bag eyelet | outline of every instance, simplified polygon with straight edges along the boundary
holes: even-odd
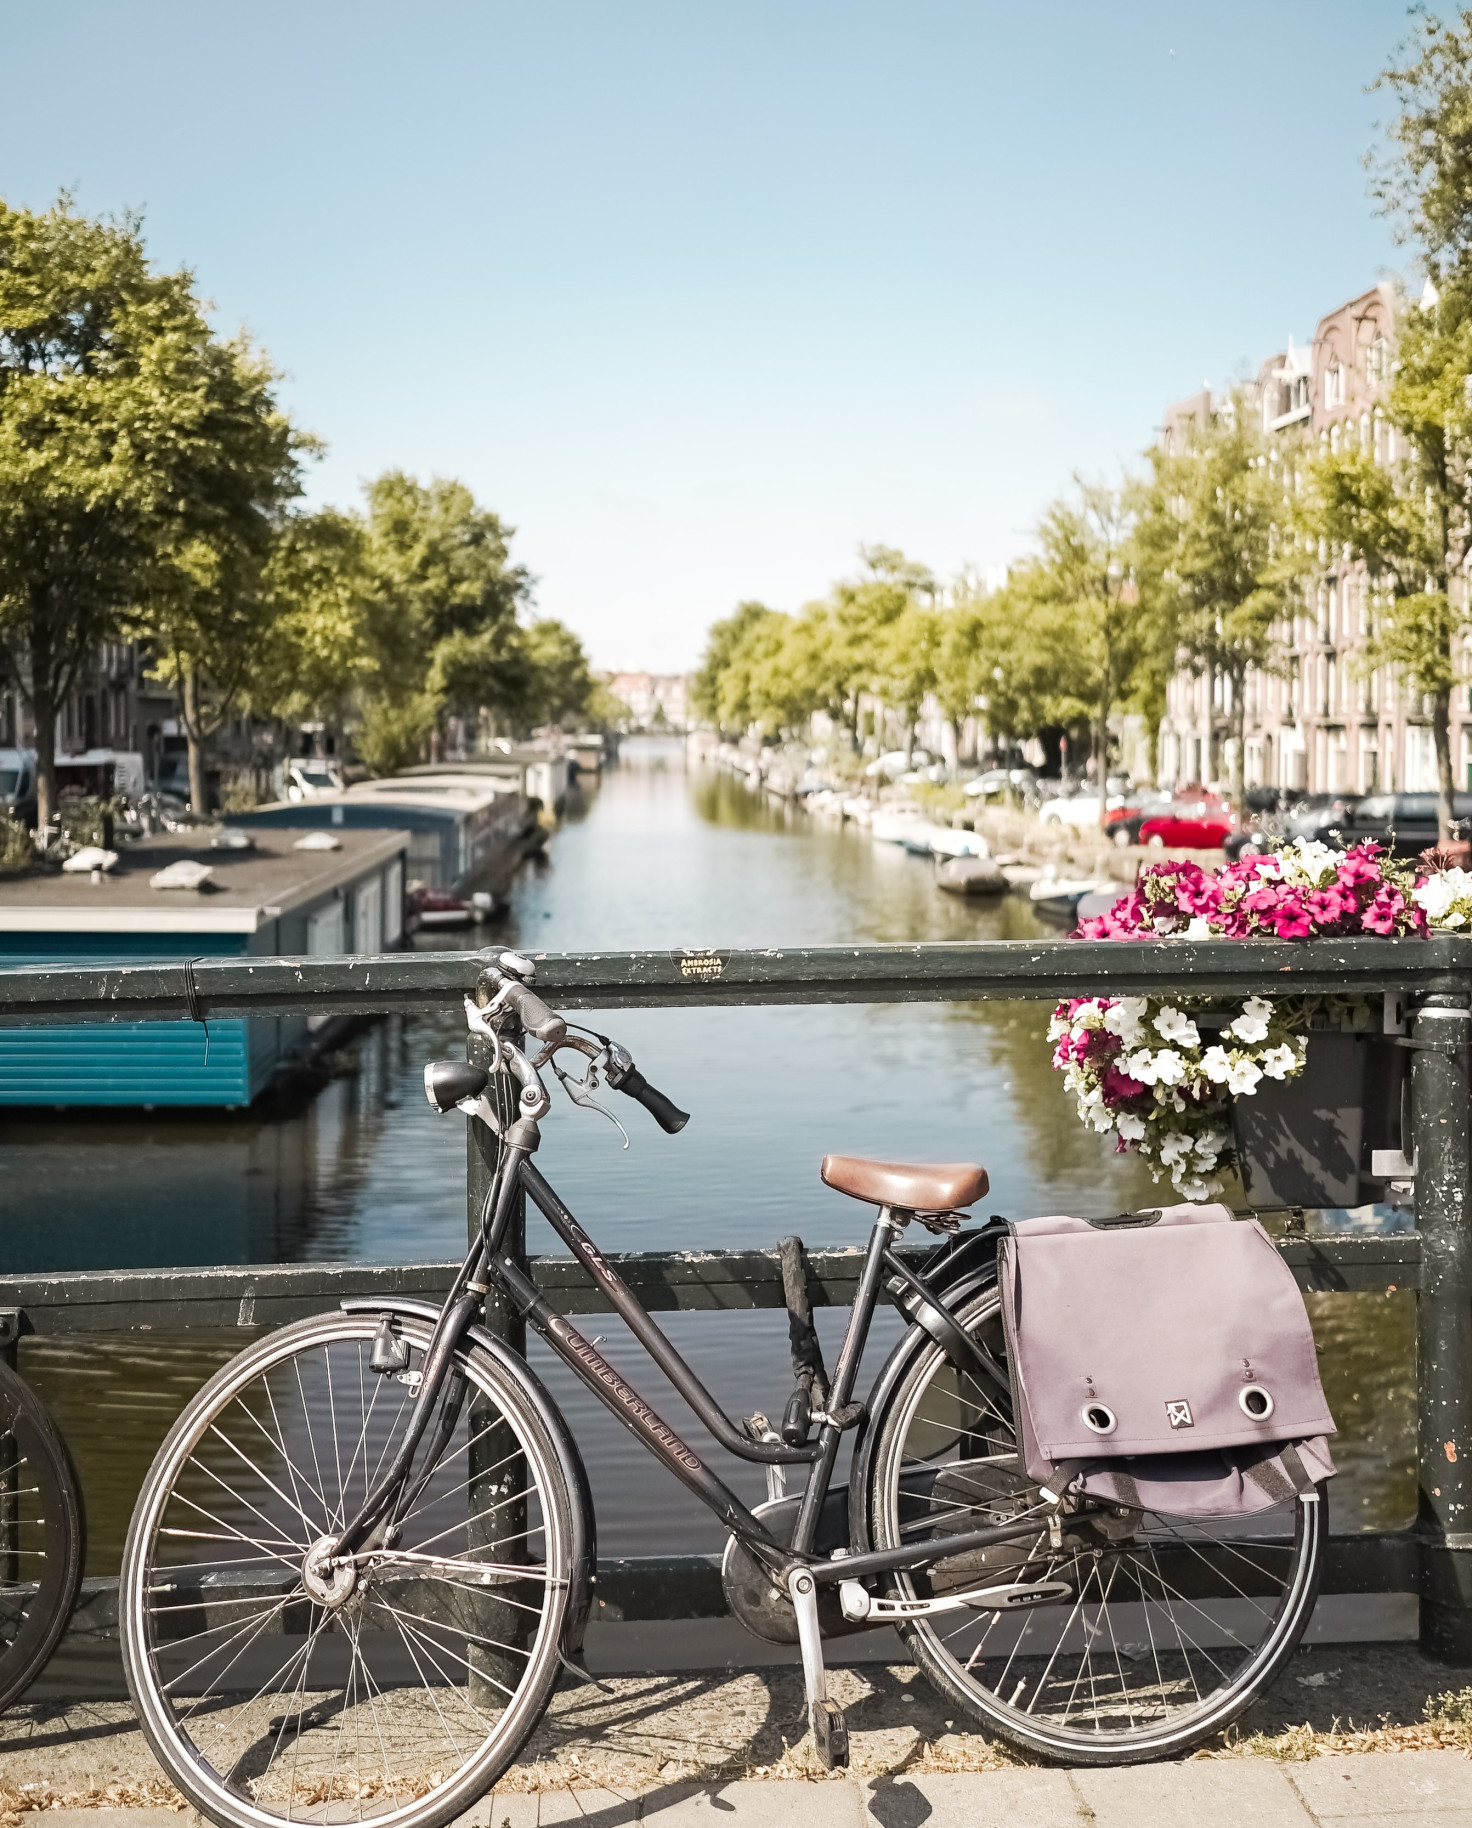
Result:
[[[1117,1419],[1114,1413],[1107,1405],[1097,1402],[1085,1404],[1079,1413],[1084,1424],[1092,1432],[1102,1437],[1111,1434],[1117,1429]]]
[[[1248,1419],[1257,1422],[1265,1421],[1273,1415],[1275,1406],[1271,1393],[1259,1384],[1247,1384],[1239,1391],[1238,1400],[1239,1406]],[[1254,1399],[1260,1400],[1261,1407],[1254,1406]]]

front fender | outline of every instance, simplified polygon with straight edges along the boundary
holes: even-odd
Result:
[[[571,1501],[570,1586],[562,1636],[563,1655],[575,1656],[580,1652],[591,1607],[597,1567],[596,1522],[589,1482],[581,1454],[563,1416],[549,1392],[526,1361],[479,1323],[468,1328],[466,1338],[518,1384],[524,1396],[540,1415],[552,1441]],[[400,1315],[433,1323],[440,1317],[442,1305],[415,1297],[352,1297],[339,1303],[342,1311]]]

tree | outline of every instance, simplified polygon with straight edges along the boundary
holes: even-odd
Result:
[[[525,643],[531,679],[527,700],[527,723],[532,726],[572,724],[585,715],[594,692],[594,682],[588,658],[579,638],[560,621],[548,618],[533,622],[527,632]]]
[[[279,520],[262,580],[262,592],[268,608],[263,640],[243,691],[242,703],[251,713],[295,723],[324,722],[342,729],[351,715],[355,697],[372,664],[365,640],[371,580],[367,565],[365,529],[359,517],[330,508],[314,513],[290,513]]]
[[[1249,672],[1269,670],[1277,661],[1276,622],[1294,603],[1299,566],[1291,550],[1291,516],[1283,467],[1269,451],[1249,399],[1236,394],[1208,421],[1194,426],[1183,450],[1168,452],[1156,446],[1149,454],[1152,474],[1141,490],[1132,551],[1141,599],[1169,633],[1181,662],[1222,686],[1227,728],[1232,740],[1230,794],[1240,813],[1243,809],[1246,685]],[[1213,725],[1213,772],[1217,768]]]
[[[1443,843],[1453,835],[1455,781],[1450,736],[1452,693],[1467,676],[1457,665],[1460,639],[1469,624],[1469,608],[1460,575],[1469,554],[1468,502],[1472,495],[1472,411],[1468,399],[1468,378],[1472,373],[1472,308],[1468,275],[1400,313],[1397,362],[1379,411],[1398,432],[1399,458],[1391,465],[1359,446],[1324,452],[1310,465],[1302,518],[1310,536],[1365,562],[1370,574],[1372,624],[1363,652],[1363,667],[1392,666],[1411,691],[1429,700],[1438,774],[1438,832]]]
[[[137,618],[155,653],[157,673],[179,693],[181,723],[187,736],[191,803],[197,815],[209,811],[206,761],[209,742],[230,716],[261,658],[277,608],[268,578],[281,512],[300,487],[299,454],[309,446],[278,407],[272,391],[274,369],[243,337],[226,343],[206,339],[198,353],[187,416],[181,411],[170,459],[172,491],[160,516]]]
[[[749,717],[738,725],[723,722],[724,679],[752,627],[774,613],[757,600],[744,600],[731,615],[714,623],[708,632],[705,653],[691,683],[691,701],[697,715],[714,724],[718,730],[739,732],[745,729]]]
[[[509,560],[512,531],[492,511],[479,507],[470,489],[456,481],[436,477],[427,486],[401,472],[391,470],[368,487],[367,560],[372,580],[367,628],[373,667],[366,698],[361,745],[372,766],[403,766],[427,745],[437,754],[445,712],[486,710],[512,717],[523,704],[531,675],[517,610],[530,593],[530,574]]]
[[[1037,528],[1038,556],[1018,580],[1021,594],[1034,611],[1036,641],[1049,656],[1055,695],[1072,698],[1088,721],[1095,776],[1100,792],[1100,825],[1106,819],[1109,719],[1131,690],[1144,645],[1144,620],[1129,562],[1131,520],[1125,492],[1075,478],[1075,498],[1055,500],[1042,515]]]
[[[882,545],[864,545],[858,551],[865,570],[855,579],[841,580],[833,586],[828,600],[832,629],[831,670],[832,692],[841,717],[848,723],[856,749],[860,744],[859,713],[860,695],[867,690],[882,698],[880,687],[885,678],[886,638],[885,630],[922,598],[933,604],[938,588],[933,575],[922,565],[907,559],[900,550]]]
[[[1451,22],[1422,16],[1405,48],[1403,60],[1383,71],[1377,86],[1392,93],[1400,110],[1386,128],[1386,155],[1372,177],[1371,191],[1402,241],[1417,248],[1429,280],[1418,307],[1400,303],[1397,358],[1378,410],[1399,435],[1397,461],[1382,465],[1375,452],[1357,448],[1322,453],[1311,469],[1304,519],[1310,534],[1364,561],[1371,577],[1373,627],[1363,655],[1365,666],[1391,665],[1411,690],[1429,699],[1438,773],[1438,828],[1443,843],[1452,836],[1454,777],[1450,732],[1452,693],[1465,677],[1456,664],[1468,619],[1463,569],[1469,553],[1469,493],[1472,489],[1472,131],[1472,13],[1464,8]]]
[[[187,272],[160,274],[149,267],[136,218],[96,221],[78,215],[65,195],[49,211],[34,213],[0,204],[0,645],[6,670],[29,704],[36,729],[40,820],[47,823],[56,811],[55,752],[58,713],[83,664],[100,642],[123,635],[130,617],[168,580],[203,579],[217,562],[220,588],[236,589],[235,555],[218,551],[212,561],[194,541],[208,525],[233,525],[239,481],[230,468],[238,415],[264,408],[265,379],[240,348],[214,341]],[[204,485],[217,491],[196,521],[196,492]]]
[[[915,728],[924,701],[936,689],[943,632],[942,612],[927,604],[912,601],[877,633],[870,677],[871,686],[876,695],[899,714],[907,768],[913,748]]]

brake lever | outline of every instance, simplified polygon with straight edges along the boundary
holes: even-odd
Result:
[[[598,1057],[591,1061],[586,1078],[579,1079],[565,1072],[555,1061],[551,1061],[552,1069],[572,1102],[579,1107],[591,1110],[607,1118],[619,1131],[623,1139],[622,1148],[629,1149],[630,1140],[623,1126],[614,1113],[595,1101],[591,1096],[591,1090],[598,1085],[597,1074]]]

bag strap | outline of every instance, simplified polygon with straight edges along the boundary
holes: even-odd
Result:
[[[1317,1491],[1317,1485],[1304,1465],[1295,1443],[1289,1442],[1282,1447],[1280,1457],[1283,1465],[1293,1483],[1295,1491],[1301,1497]]]

